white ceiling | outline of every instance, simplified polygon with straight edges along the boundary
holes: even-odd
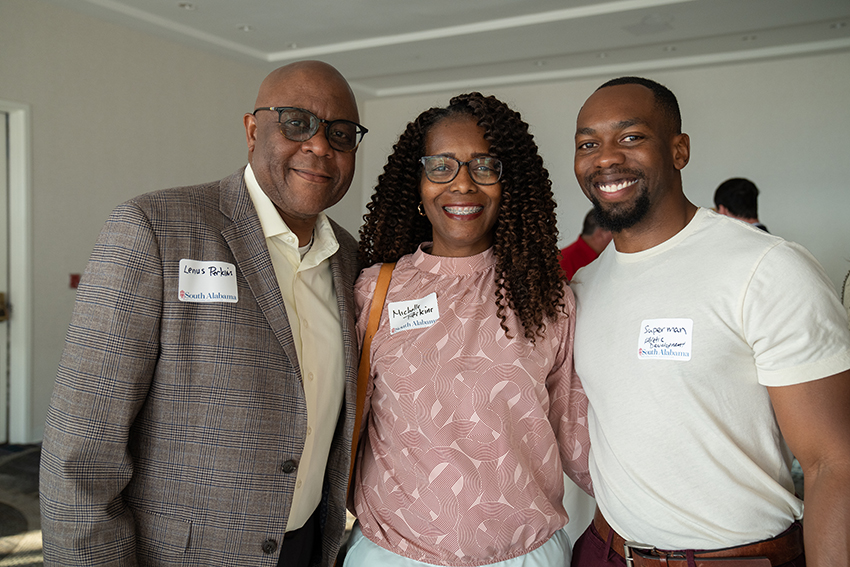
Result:
[[[50,0],[95,17],[273,68],[297,59],[321,59],[335,65],[363,95],[377,97],[456,89],[484,88],[499,85],[602,75],[639,73],[653,70],[850,49],[850,0],[309,0]]]

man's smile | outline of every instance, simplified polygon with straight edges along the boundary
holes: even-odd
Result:
[[[605,193],[614,193],[624,189],[637,183],[638,179],[632,179],[628,180],[624,180],[616,182],[604,183],[595,183],[594,186],[601,191]]]
[[[303,178],[309,181],[319,183],[323,183],[328,181],[331,177],[323,172],[306,169],[293,168],[293,171]]]

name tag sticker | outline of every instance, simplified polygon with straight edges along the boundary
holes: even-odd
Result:
[[[639,335],[638,354],[639,359],[671,360],[686,361],[690,360],[692,351],[692,342],[693,320],[684,318],[669,318],[667,319],[652,319],[642,321]]]
[[[389,303],[390,329],[391,334],[406,330],[426,328],[435,324],[439,319],[439,313],[436,293],[432,293],[421,299]]]
[[[234,264],[223,262],[215,262],[181,259],[179,266],[178,299],[184,302],[209,303],[222,302],[236,303],[238,299],[236,276],[236,269]]]

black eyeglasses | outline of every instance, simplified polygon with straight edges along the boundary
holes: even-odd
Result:
[[[354,122],[340,119],[336,120],[327,120],[319,118],[309,111],[295,107],[263,107],[255,109],[252,114],[262,110],[278,112],[278,121],[282,133],[289,140],[297,142],[304,142],[312,138],[318,131],[320,124],[326,124],[325,136],[332,149],[344,152],[351,152],[355,150],[368,130],[364,127]]]
[[[435,156],[425,156],[420,159],[427,179],[434,183],[448,183],[455,179],[461,167],[466,165],[470,176],[475,183],[481,185],[493,185],[499,181],[502,173],[502,164],[499,159],[489,156],[473,158],[465,163],[451,156],[437,155]]]

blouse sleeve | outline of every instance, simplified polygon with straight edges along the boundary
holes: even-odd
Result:
[[[565,286],[566,314],[562,315],[554,322],[550,340],[557,341],[555,345],[556,358],[555,363],[547,380],[550,400],[549,419],[557,438],[563,468],[568,477],[592,497],[593,489],[589,471],[589,457],[590,443],[588,427],[588,400],[574,366],[573,357],[573,348],[575,328],[575,303],[571,290]]]
[[[362,270],[354,285],[356,314],[356,332],[358,344],[358,348],[362,349],[363,340],[368,322],[372,299],[376,286],[381,264],[377,264],[368,268]]]
[[[374,294],[381,265],[377,264],[362,270],[354,285],[354,289],[356,313],[356,330],[358,349],[362,351],[363,341],[368,323],[372,300]],[[359,439],[364,439],[371,402],[371,396],[374,389],[374,371],[370,367],[370,378],[366,389]],[[348,508],[353,511],[353,502],[349,502]],[[359,476],[358,465],[355,469],[355,476]],[[353,489],[349,495],[349,499],[353,497]],[[362,448],[362,443],[358,453],[358,459]],[[371,350],[374,351],[374,344]]]

